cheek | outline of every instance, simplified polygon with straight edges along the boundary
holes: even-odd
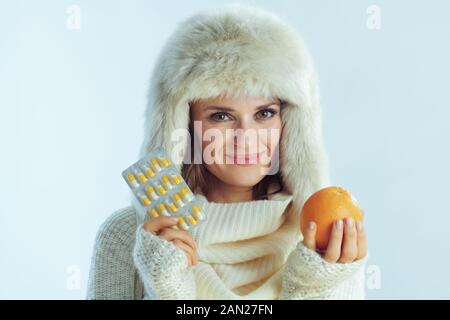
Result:
[[[275,121],[269,126],[264,128],[264,134],[260,134],[259,137],[258,135],[259,139],[260,146],[264,148],[268,151],[273,151],[278,145],[280,141],[282,133],[282,126],[281,119],[277,120],[279,121]]]
[[[207,163],[211,163],[213,161],[217,161],[220,163],[224,163],[224,154],[226,147],[226,127],[219,127],[210,123],[204,122],[203,121],[201,133],[195,135],[198,142],[202,147],[202,153],[203,161]],[[208,159],[204,158],[207,157]]]

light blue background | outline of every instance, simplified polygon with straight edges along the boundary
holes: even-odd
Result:
[[[157,54],[179,21],[195,11],[220,5],[226,1],[0,1],[0,137],[1,141],[0,218],[0,298],[84,299],[94,237],[101,222],[115,210],[128,205],[130,197],[127,186],[120,175],[121,171],[136,160],[143,133],[143,116],[147,84]],[[314,57],[320,80],[324,120],[325,141],[328,149],[332,172],[332,182],[350,188],[365,210],[371,253],[369,264],[378,267],[381,272],[381,288],[367,291],[368,298],[450,298],[449,209],[450,152],[448,147],[450,108],[449,88],[450,58],[450,5],[448,1],[250,1],[278,14],[302,33]],[[67,7],[73,3],[81,7],[81,30],[71,30],[66,27]],[[366,27],[368,5],[381,7],[381,30],[371,30]],[[66,284],[78,269],[82,286],[73,288]]]

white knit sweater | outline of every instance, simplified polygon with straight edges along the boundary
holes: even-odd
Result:
[[[197,254],[200,262],[195,266],[189,267],[184,251],[167,241],[144,230],[132,207],[118,211],[103,224],[98,233],[93,255],[88,287],[88,299],[356,299],[364,299],[364,265],[367,258],[349,264],[329,263],[324,260],[315,252],[308,249],[301,243],[297,225],[285,212],[293,196],[283,193],[278,193],[269,200],[261,200],[231,203],[217,203],[209,202],[201,195],[197,195],[208,218],[191,231],[197,245]]]

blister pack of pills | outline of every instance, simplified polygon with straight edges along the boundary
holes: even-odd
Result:
[[[156,148],[141,159],[123,171],[122,175],[125,180],[131,189],[139,204],[139,208],[136,208],[139,212],[146,220],[155,218],[159,216],[174,216],[178,217],[178,224],[172,227],[174,230],[189,230],[197,225],[200,221],[205,219],[206,217],[198,201],[185,181],[166,155],[162,148]]]

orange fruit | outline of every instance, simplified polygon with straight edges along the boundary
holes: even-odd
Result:
[[[300,218],[300,229],[304,235],[310,221],[314,221],[316,224],[316,245],[317,249],[322,250],[326,249],[333,224],[336,220],[341,220],[347,217],[351,217],[356,221],[363,221],[363,215],[356,200],[351,193],[342,187],[336,186],[331,186],[319,190],[310,196],[305,203],[301,211]]]

